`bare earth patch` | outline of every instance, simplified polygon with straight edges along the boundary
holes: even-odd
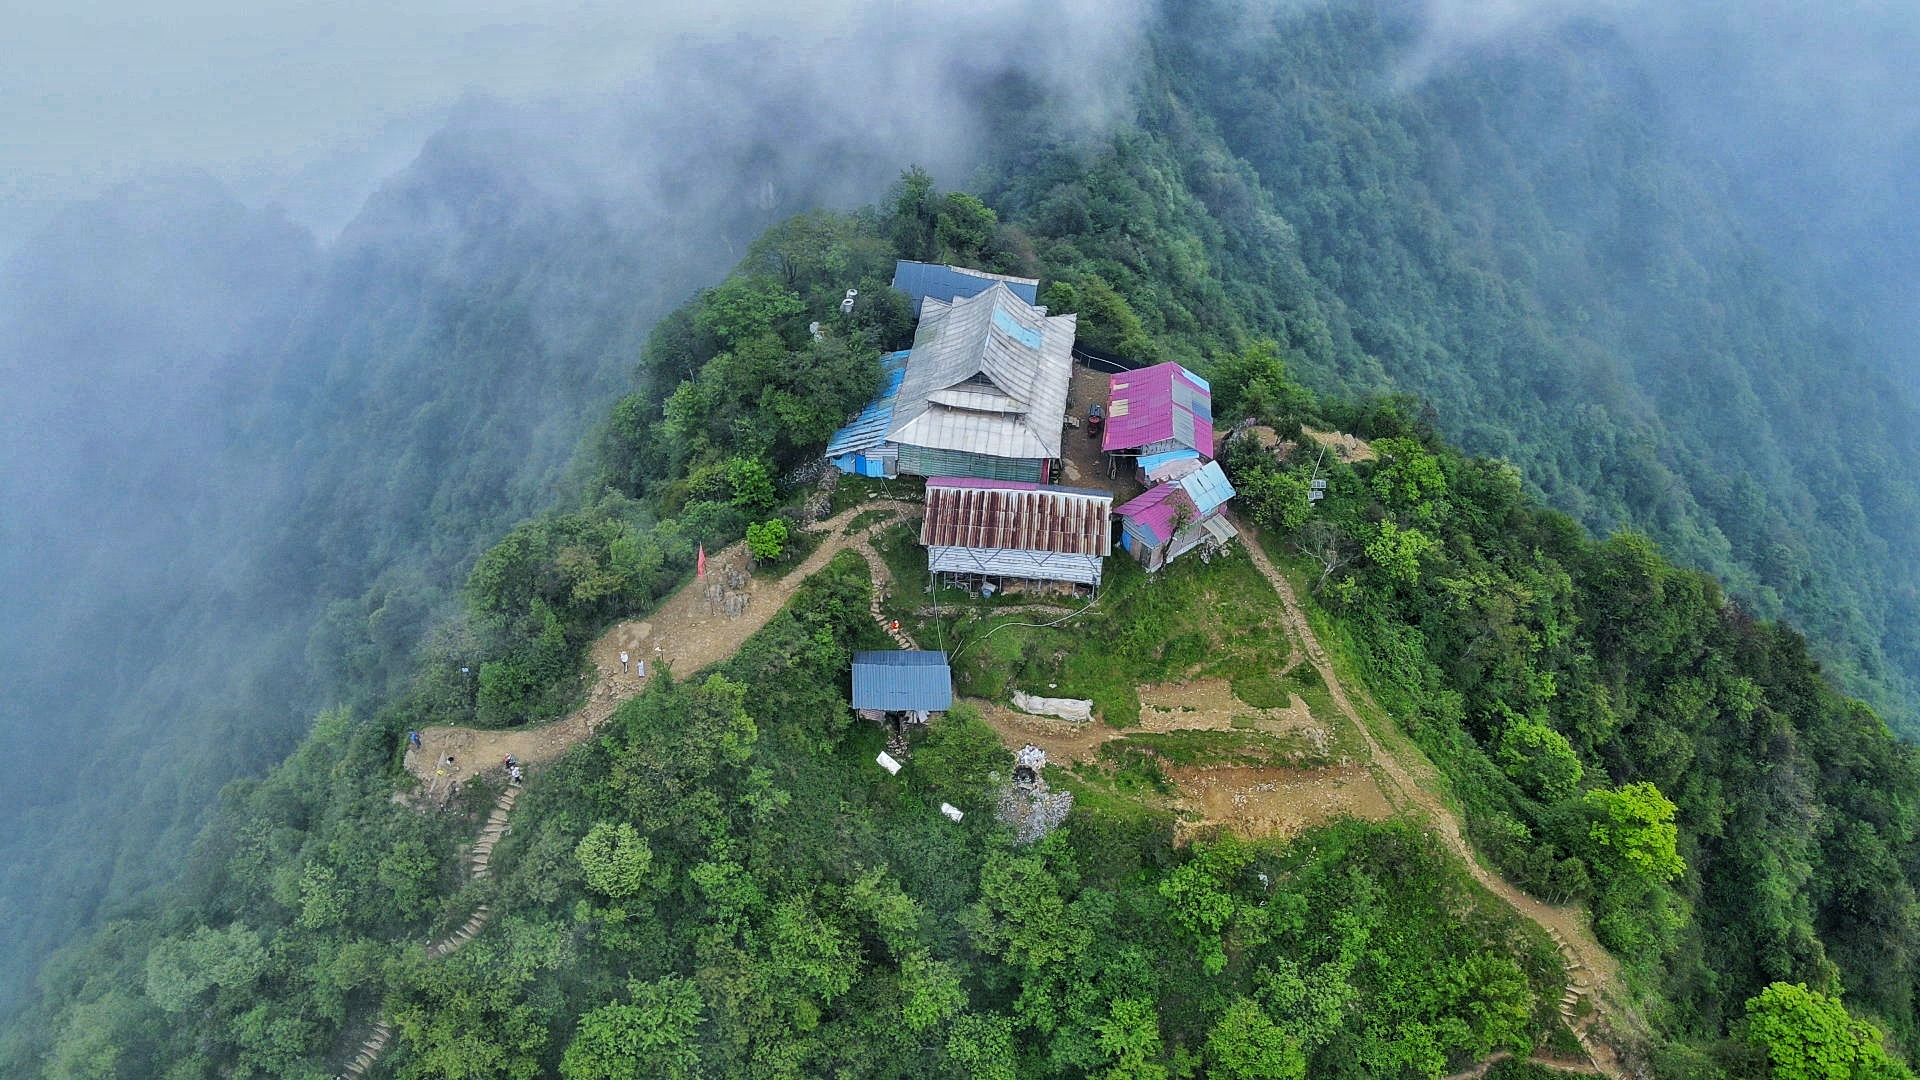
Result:
[[[1051,762],[1092,761],[1103,743],[1124,736],[1124,732],[1099,722],[1074,722],[1022,713],[1008,706],[981,699],[967,699],[969,703],[978,707],[984,720],[1000,735],[1002,741],[1009,749],[1016,750],[1030,743],[1045,750]]]
[[[1304,769],[1270,766],[1169,766],[1164,773],[1178,790],[1171,805],[1182,814],[1183,830],[1223,825],[1244,836],[1291,836],[1310,825],[1344,815],[1381,821],[1395,812],[1370,771],[1363,764]],[[1122,730],[1097,722],[1079,723],[1027,715],[997,703],[976,700],[983,717],[1011,750],[1030,743],[1044,749],[1053,763],[1092,762],[1104,744],[1138,733],[1253,730],[1279,735],[1325,732],[1296,695],[1287,708],[1255,708],[1234,695],[1228,680],[1215,678],[1141,686],[1142,724]]]
[[[1221,825],[1244,837],[1289,837],[1316,823],[1344,816],[1376,821],[1391,818],[1395,812],[1369,769],[1360,765],[1319,769],[1174,767],[1166,771],[1179,790],[1175,806],[1190,813],[1183,816],[1183,831]]]
[[[1256,708],[1235,695],[1228,680],[1219,677],[1139,686],[1138,691],[1142,706],[1142,728],[1147,731],[1252,729],[1278,734],[1301,732],[1318,726],[1308,708],[1298,695],[1292,695],[1289,706],[1282,708]]]
[[[1374,460],[1378,456],[1367,441],[1350,434],[1338,432],[1324,432],[1302,427],[1303,434],[1316,443],[1331,450],[1340,461],[1350,463]]]

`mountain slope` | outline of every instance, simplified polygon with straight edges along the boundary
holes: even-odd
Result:
[[[1920,415],[1838,329],[1827,325],[1739,232],[1712,175],[1701,175],[1664,126],[1668,110],[1637,70],[1631,49],[1601,29],[1578,25],[1555,39],[1486,56],[1400,92],[1391,83],[1418,30],[1395,6],[1340,5],[1262,20],[1228,5],[1182,5],[1157,37],[1168,107],[1150,110],[1146,124],[1157,131],[1198,121],[1254,170],[1269,205],[1291,225],[1323,312],[1333,312],[1331,350],[1272,316],[1259,323],[1302,351],[1301,375],[1318,388],[1417,393],[1469,450],[1512,459],[1542,494],[1600,533],[1625,526],[1647,531],[1684,560],[1716,572],[1763,616],[1788,615],[1813,634],[1823,658],[1902,726],[1911,717],[1920,652],[1913,607]]]

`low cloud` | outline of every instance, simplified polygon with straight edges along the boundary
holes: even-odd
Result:
[[[799,4],[721,0],[706,4],[498,1],[479,4],[313,5],[300,0],[200,0],[165,12],[123,1],[10,17],[8,39],[0,48],[0,152],[0,249],[59,205],[144,173],[203,167],[258,200],[277,199],[321,229],[337,228],[359,196],[396,167],[461,99],[477,93],[510,104],[598,101],[618,93],[715,115],[711,101],[777,116],[780,100],[740,100],[742,88],[780,84],[805,97],[838,99],[838,115],[795,115],[793,122],[827,122],[846,134],[888,140],[919,156],[952,156],[978,133],[956,107],[956,94],[998,71],[1019,71],[1058,101],[1063,117],[1096,124],[1121,114],[1148,0],[981,0],[959,7],[832,0]],[[725,59],[733,44],[772,68],[744,79]],[[689,69],[689,56],[707,56],[705,69]]]

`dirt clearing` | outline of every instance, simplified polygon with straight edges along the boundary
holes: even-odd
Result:
[[[1222,824],[1245,836],[1290,836],[1310,825],[1344,815],[1382,821],[1395,811],[1364,764],[1344,764],[1323,768],[1264,765],[1167,765],[1163,771],[1177,790],[1169,805],[1181,814],[1183,831]],[[975,700],[984,718],[1011,750],[1030,743],[1045,750],[1051,763],[1093,762],[1105,744],[1137,735],[1198,731],[1216,732],[1251,731],[1297,736],[1324,744],[1330,735],[1296,695],[1285,708],[1254,708],[1234,694],[1228,680],[1215,678],[1140,686],[1142,723],[1122,730],[1096,721],[1081,723],[1028,715],[997,703]]]
[[[1244,837],[1291,837],[1311,825],[1345,815],[1375,821],[1390,819],[1396,811],[1382,792],[1372,772],[1362,765],[1319,769],[1170,767],[1166,773],[1180,791],[1174,805],[1184,811],[1182,832],[1212,826],[1223,826]]]

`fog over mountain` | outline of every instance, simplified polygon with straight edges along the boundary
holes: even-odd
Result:
[[[992,119],[974,98],[1010,71],[1069,106],[1058,123],[1092,130],[1122,104],[1123,85],[1088,73],[1124,70],[1133,32],[1062,35],[1075,9],[1002,3],[915,19],[904,36],[889,14],[851,3],[829,11],[497,8],[469,25],[450,11],[367,9],[361,22],[301,7],[200,10],[160,21],[132,11],[22,19],[0,96],[28,104],[4,121],[11,221],[52,217],[15,250],[0,279],[0,660],[14,675],[0,692],[0,736],[37,767],[15,787],[0,901],[15,923],[5,967],[16,970],[109,903],[168,876],[220,784],[277,760],[320,706],[370,693],[443,603],[476,550],[549,500],[591,416],[627,384],[649,321],[722,273],[765,225],[799,209],[867,200],[912,161],[964,176]],[[53,201],[105,184],[104,193],[54,211]]]
[[[1913,239],[1920,214],[1911,179],[1920,167],[1920,101],[1911,59],[1920,51],[1920,18],[1909,4],[1869,0],[1812,5],[1773,0],[1672,5],[1640,0],[1433,0],[1425,5],[1425,36],[1402,64],[1399,83],[1410,86],[1434,73],[1573,29],[1601,29],[1627,40],[1665,115],[1664,129],[1691,151],[1748,229],[1788,274],[1822,289],[1833,316],[1847,320],[1909,388],[1920,384],[1920,307],[1911,300],[1920,284],[1920,247]]]
[[[364,5],[202,2],[153,8],[124,4],[0,15],[0,453],[0,739],[17,766],[0,833],[0,1011],[19,1007],[39,960],[83,927],[137,908],[151,886],[172,878],[222,785],[278,762],[323,707],[374,702],[402,681],[419,638],[451,611],[472,558],[578,478],[578,441],[633,382],[640,346],[654,320],[723,275],[764,227],[807,207],[869,204],[915,163],[957,189],[988,162],[1021,162],[1029,143],[1092,143],[1131,117],[1160,16],[1149,2],[990,0],[959,6],[835,3]],[[1834,5],[1431,1],[1385,6],[1422,29],[1376,90],[1382,101],[1548,36],[1610,35],[1631,47],[1649,102],[1748,235],[1890,374],[1920,386],[1916,307],[1920,105],[1912,69],[1920,17],[1909,5],[1851,0]],[[1248,2],[1247,18],[1270,17],[1275,4]]]

